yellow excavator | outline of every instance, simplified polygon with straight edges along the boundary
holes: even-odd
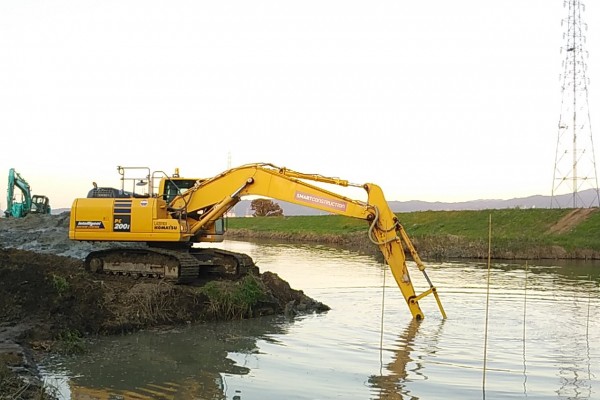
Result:
[[[180,283],[193,281],[206,271],[238,275],[257,269],[249,256],[216,248],[193,247],[194,242],[221,242],[224,238],[226,213],[245,196],[262,196],[313,208],[326,212],[365,220],[368,226],[368,238],[379,248],[391,270],[414,319],[420,320],[425,317],[418,303],[425,296],[433,293],[443,318],[445,313],[435,287],[425,271],[425,267],[407,234],[388,204],[380,187],[371,183],[357,185],[341,179],[303,173],[266,163],[245,165],[227,170],[211,178],[180,178],[178,168],[173,175],[143,167],[117,167],[122,180],[121,189],[94,186],[86,198],[75,199],[71,207],[69,236],[71,240],[120,242],[108,249],[93,251],[85,258],[86,269],[92,272],[160,277]],[[429,284],[429,289],[417,296],[411,281],[405,258],[406,249]],[[367,201],[355,200],[318,186],[321,183],[342,187],[361,187],[366,191]],[[135,193],[142,186],[146,193]]]

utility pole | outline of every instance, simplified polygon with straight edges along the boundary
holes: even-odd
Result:
[[[558,130],[551,202],[551,208],[583,208],[600,206],[600,192],[598,188],[598,184],[588,99],[588,91],[589,79],[587,75],[587,63],[588,53],[584,47],[586,40],[584,32],[588,29],[582,18],[582,14],[585,10],[585,5],[579,0],[564,0],[564,6],[568,11],[568,17],[562,20],[562,26],[567,29],[563,32],[564,45],[560,48],[564,58],[562,64],[563,71],[560,76],[562,99]]]

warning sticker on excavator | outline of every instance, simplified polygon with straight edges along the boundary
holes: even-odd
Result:
[[[76,229],[105,229],[104,225],[102,221],[77,221],[76,224]]]
[[[347,202],[341,202],[334,199],[330,199],[310,194],[296,191],[295,195],[295,199],[301,201],[309,203],[316,205],[328,207],[342,212],[346,211],[347,206]]]

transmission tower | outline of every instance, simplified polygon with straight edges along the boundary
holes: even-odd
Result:
[[[580,208],[600,206],[600,192],[598,188],[598,184],[588,101],[588,91],[589,79],[587,75],[587,63],[588,53],[584,48],[586,38],[583,31],[588,29],[582,18],[582,14],[585,10],[585,5],[579,0],[565,0],[564,5],[568,12],[568,17],[562,20],[562,26],[567,28],[562,34],[565,44],[560,48],[564,58],[562,64],[563,71],[560,76],[562,97],[558,131],[551,201],[551,208]]]

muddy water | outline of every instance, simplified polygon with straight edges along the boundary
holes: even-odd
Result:
[[[294,287],[332,307],[328,313],[293,318],[277,317],[227,323],[195,325],[169,331],[143,332],[122,337],[96,339],[86,355],[49,359],[43,365],[47,382],[57,388],[64,399],[335,399],[600,399],[600,321],[597,317],[600,309],[600,264],[582,263],[511,264],[493,263],[490,272],[481,262],[427,263],[429,275],[439,291],[449,318],[442,320],[432,297],[420,301],[426,317],[421,323],[414,323],[389,271],[373,257],[325,247],[267,244],[231,241],[221,244],[225,248],[250,254],[261,269],[276,272]],[[427,288],[418,270],[413,268],[412,277],[418,292]]]

